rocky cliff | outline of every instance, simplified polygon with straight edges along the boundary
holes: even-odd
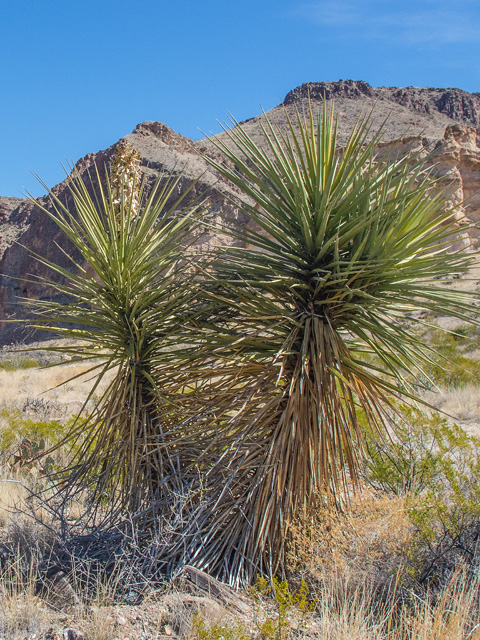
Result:
[[[286,116],[295,117],[297,109],[301,114],[309,100],[320,106],[324,98],[328,101],[334,100],[341,133],[345,137],[361,115],[369,112],[373,131],[383,125],[384,142],[379,149],[380,156],[388,151],[394,143],[400,152],[416,149],[426,153],[434,149],[434,169],[438,174],[447,176],[451,191],[451,202],[465,201],[464,208],[459,211],[459,220],[464,213],[474,223],[480,222],[480,153],[478,131],[480,124],[480,94],[472,94],[456,89],[372,87],[363,81],[347,81],[307,83],[289,92],[282,104],[268,112],[269,120],[281,129],[286,126]],[[7,320],[24,317],[21,298],[36,299],[53,295],[39,280],[49,275],[48,268],[35,259],[31,251],[68,267],[62,248],[71,251],[55,224],[31,202],[14,198],[0,198],[0,344],[37,337],[26,327]],[[207,140],[193,141],[178,134],[161,122],[143,122],[123,139],[140,151],[143,170],[151,184],[159,175],[183,173],[175,198],[194,182],[194,187],[189,197],[190,201],[200,195],[206,195],[211,206],[209,215],[212,220],[235,218],[246,224],[247,219],[229,203],[228,197],[232,187],[211,171],[201,154],[219,154]],[[107,149],[86,155],[75,166],[84,175],[94,164],[102,170],[108,164],[116,144]],[[263,114],[240,124],[258,142],[262,141]],[[65,181],[53,188],[56,195],[71,204],[71,199]],[[212,234],[206,233],[196,239],[197,244],[207,247],[218,241]],[[465,234],[460,229],[459,235],[465,242]]]
[[[404,107],[412,112],[437,118],[441,114],[460,123],[477,128],[480,124],[480,93],[473,94],[457,89],[440,89],[421,87],[408,87],[404,88],[388,87],[373,88],[367,82],[350,80],[334,82],[306,83],[289,92],[284,99],[284,105],[295,104],[305,99],[320,100],[324,98],[340,100],[345,99],[360,99],[368,98],[377,101],[383,101]]]

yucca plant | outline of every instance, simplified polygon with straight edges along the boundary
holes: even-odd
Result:
[[[35,324],[72,341],[52,349],[86,363],[86,368],[96,380],[91,395],[98,390],[101,379],[109,372],[113,372],[113,379],[89,416],[79,419],[67,438],[77,453],[62,488],[65,496],[78,488],[91,487],[94,504],[131,513],[167,502],[182,490],[182,466],[173,432],[175,428],[175,403],[167,388],[160,388],[155,372],[176,361],[183,338],[182,324],[190,308],[192,292],[186,273],[188,237],[200,207],[199,203],[183,207],[189,189],[176,201],[173,196],[182,177],[167,176],[155,183],[148,193],[146,180],[139,182],[139,155],[128,146],[119,146],[112,162],[112,172],[102,180],[98,170],[84,181],[75,171],[67,181],[74,204],[72,210],[49,190],[53,210],[39,205],[58,225],[80,257],[79,265],[70,255],[71,268],[65,268],[38,256],[52,271],[51,288],[61,299],[36,302]]]
[[[367,119],[358,123],[343,146],[339,147],[334,113],[325,107],[317,119],[311,106],[306,117],[286,118],[288,133],[277,131],[265,116],[264,141],[260,146],[238,124],[210,142],[230,161],[224,164],[207,158],[217,171],[237,187],[239,195],[234,201],[254,222],[252,229],[225,229],[245,245],[221,248],[203,283],[204,296],[216,305],[208,324],[203,325],[205,362],[197,361],[188,372],[197,381],[209,411],[191,421],[204,445],[198,462],[207,468],[204,504],[199,506],[182,541],[191,540],[185,559],[235,584],[250,579],[258,572],[276,573],[281,564],[289,525],[299,514],[310,512],[321,498],[340,501],[343,490],[357,481],[362,450],[362,415],[380,436],[387,426],[394,397],[416,398],[415,377],[432,357],[431,351],[405,322],[405,313],[420,310],[475,321],[476,315],[469,294],[451,290],[445,281],[467,269],[474,257],[465,250],[452,248],[450,240],[455,231],[453,210],[445,209],[446,200],[426,163],[416,154],[376,161],[375,154],[382,132],[372,133]]]

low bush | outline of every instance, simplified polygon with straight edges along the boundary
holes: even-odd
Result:
[[[24,413],[19,409],[3,408],[0,411],[0,451],[4,452],[7,451],[20,440],[24,438],[28,438],[34,440],[45,439],[51,444],[56,444],[64,435],[65,425],[57,421],[51,420],[48,421],[36,420],[26,417]]]
[[[480,440],[468,434],[456,424],[450,424],[447,418],[435,413],[428,415],[417,410],[403,407],[405,420],[398,423],[391,438],[380,442],[367,437],[368,456],[365,469],[365,480],[376,489],[390,495],[405,496],[405,508],[414,531],[409,552],[412,570],[418,583],[433,586],[444,585],[458,566],[463,563],[472,567],[480,565],[480,555],[477,550],[480,534]]]
[[[36,485],[39,477],[58,473],[68,466],[72,453],[71,448],[62,445],[66,432],[78,421],[77,417],[73,416],[64,422],[53,420],[44,420],[27,417],[20,409],[8,408],[3,407],[0,411],[0,463],[5,474],[17,477],[21,476],[30,485],[29,479],[34,481],[35,489],[42,488]],[[49,452],[53,447],[57,447],[54,452]]]
[[[461,388],[469,384],[480,382],[480,362],[477,352],[480,348],[480,335],[477,328],[461,324],[450,333],[437,329],[432,330],[428,336],[428,342],[434,352],[431,364],[424,369],[432,385],[447,387]]]
[[[287,559],[288,575],[292,580],[305,579],[317,599],[325,583],[331,582],[333,576],[342,577],[352,593],[362,585],[368,584],[370,589],[380,592],[388,591],[404,571],[409,560],[408,552],[412,544],[413,527],[407,512],[405,497],[383,494],[366,490],[352,495],[347,508],[342,513],[331,507],[325,507],[306,517],[299,519],[290,531]]]
[[[30,357],[24,357],[22,358],[11,358],[1,361],[0,362],[0,370],[11,371],[19,369],[24,369],[37,368],[40,366],[38,361],[34,358]]]
[[[299,588],[294,590],[286,579],[281,581],[274,577],[269,583],[265,578],[258,576],[256,583],[249,591],[254,604],[254,617],[250,626],[240,621],[232,624],[232,621],[209,624],[200,616],[194,616],[193,625],[193,630],[197,640],[286,640],[294,634],[298,634],[299,630],[305,630],[307,620],[315,610],[316,602],[309,598],[309,589],[305,581],[301,581]]]

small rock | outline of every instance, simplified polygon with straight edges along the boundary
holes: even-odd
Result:
[[[51,606],[60,611],[70,607],[80,605],[80,600],[73,588],[67,579],[64,572],[55,567],[48,571],[44,578],[40,581],[37,587],[37,594]]]
[[[172,636],[173,634],[173,627],[168,624],[163,626],[162,632],[167,636]]]
[[[124,626],[127,622],[126,618],[120,615],[119,615],[116,620],[118,625]]]
[[[125,599],[125,603],[129,605],[136,605],[140,604],[143,600],[144,599],[143,594],[139,592],[134,590],[130,590],[126,596]]]
[[[1,569],[5,569],[6,567],[11,554],[10,550],[5,545],[1,544],[0,545],[0,567]]]
[[[85,640],[85,638],[84,634],[80,630],[73,628],[65,628],[63,631],[63,640]]]

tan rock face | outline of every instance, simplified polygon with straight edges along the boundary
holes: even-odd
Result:
[[[394,142],[400,153],[416,150],[426,154],[433,150],[434,171],[439,175],[444,175],[450,194],[449,204],[453,205],[466,201],[456,212],[459,223],[459,237],[462,242],[471,242],[462,229],[461,221],[464,216],[474,223],[480,223],[480,155],[478,126],[480,122],[480,95],[453,89],[373,87],[362,81],[341,81],[334,83],[310,83],[296,88],[287,95],[283,104],[267,112],[271,122],[281,129],[286,127],[286,114],[296,118],[296,110],[303,111],[309,99],[320,108],[323,98],[334,99],[340,130],[345,138],[362,113],[371,113],[372,130],[376,130],[387,119],[384,129],[384,142],[379,149],[379,157],[388,152]],[[64,249],[78,259],[54,223],[33,204],[26,200],[0,197],[0,345],[20,340],[31,340],[40,338],[24,326],[5,322],[12,317],[24,318],[25,312],[19,298],[35,299],[52,296],[52,291],[40,281],[50,276],[49,269],[32,256],[29,250],[69,268],[74,268],[59,248]],[[211,207],[207,217],[210,222],[234,219],[247,225],[247,217],[229,203],[229,196],[235,189],[212,171],[201,154],[207,154],[219,159],[220,155],[207,140],[193,141],[178,134],[161,122],[143,122],[123,139],[139,151],[141,167],[151,185],[159,177],[182,172],[182,178],[173,198],[177,198],[195,181],[194,186],[185,204],[189,204],[198,196],[205,196]],[[106,150],[88,154],[76,164],[78,171],[83,175],[95,163],[101,172],[108,166],[115,146]],[[263,114],[240,124],[257,142],[261,142]],[[205,231],[196,238],[197,247],[206,249],[219,242],[219,238]],[[55,194],[72,205],[67,186],[64,181],[52,189]],[[218,137],[225,140],[225,133]]]
[[[447,173],[456,189],[451,202],[464,202],[463,209],[468,220],[476,223],[480,222],[480,153],[478,132],[474,129],[458,125],[452,125],[445,130],[444,138],[445,144],[438,157],[438,168],[440,174]]]
[[[382,158],[390,153],[393,147],[399,155],[414,152],[419,152],[425,156],[431,154],[430,164],[435,175],[443,178],[443,191],[448,198],[445,206],[456,207],[454,214],[459,223],[459,237],[463,238],[463,243],[475,248],[476,244],[475,233],[472,229],[468,231],[464,230],[469,224],[480,222],[480,160],[479,135],[476,129],[461,124],[454,124],[445,128],[443,139],[439,140],[418,136],[408,137],[382,145],[378,157]]]

